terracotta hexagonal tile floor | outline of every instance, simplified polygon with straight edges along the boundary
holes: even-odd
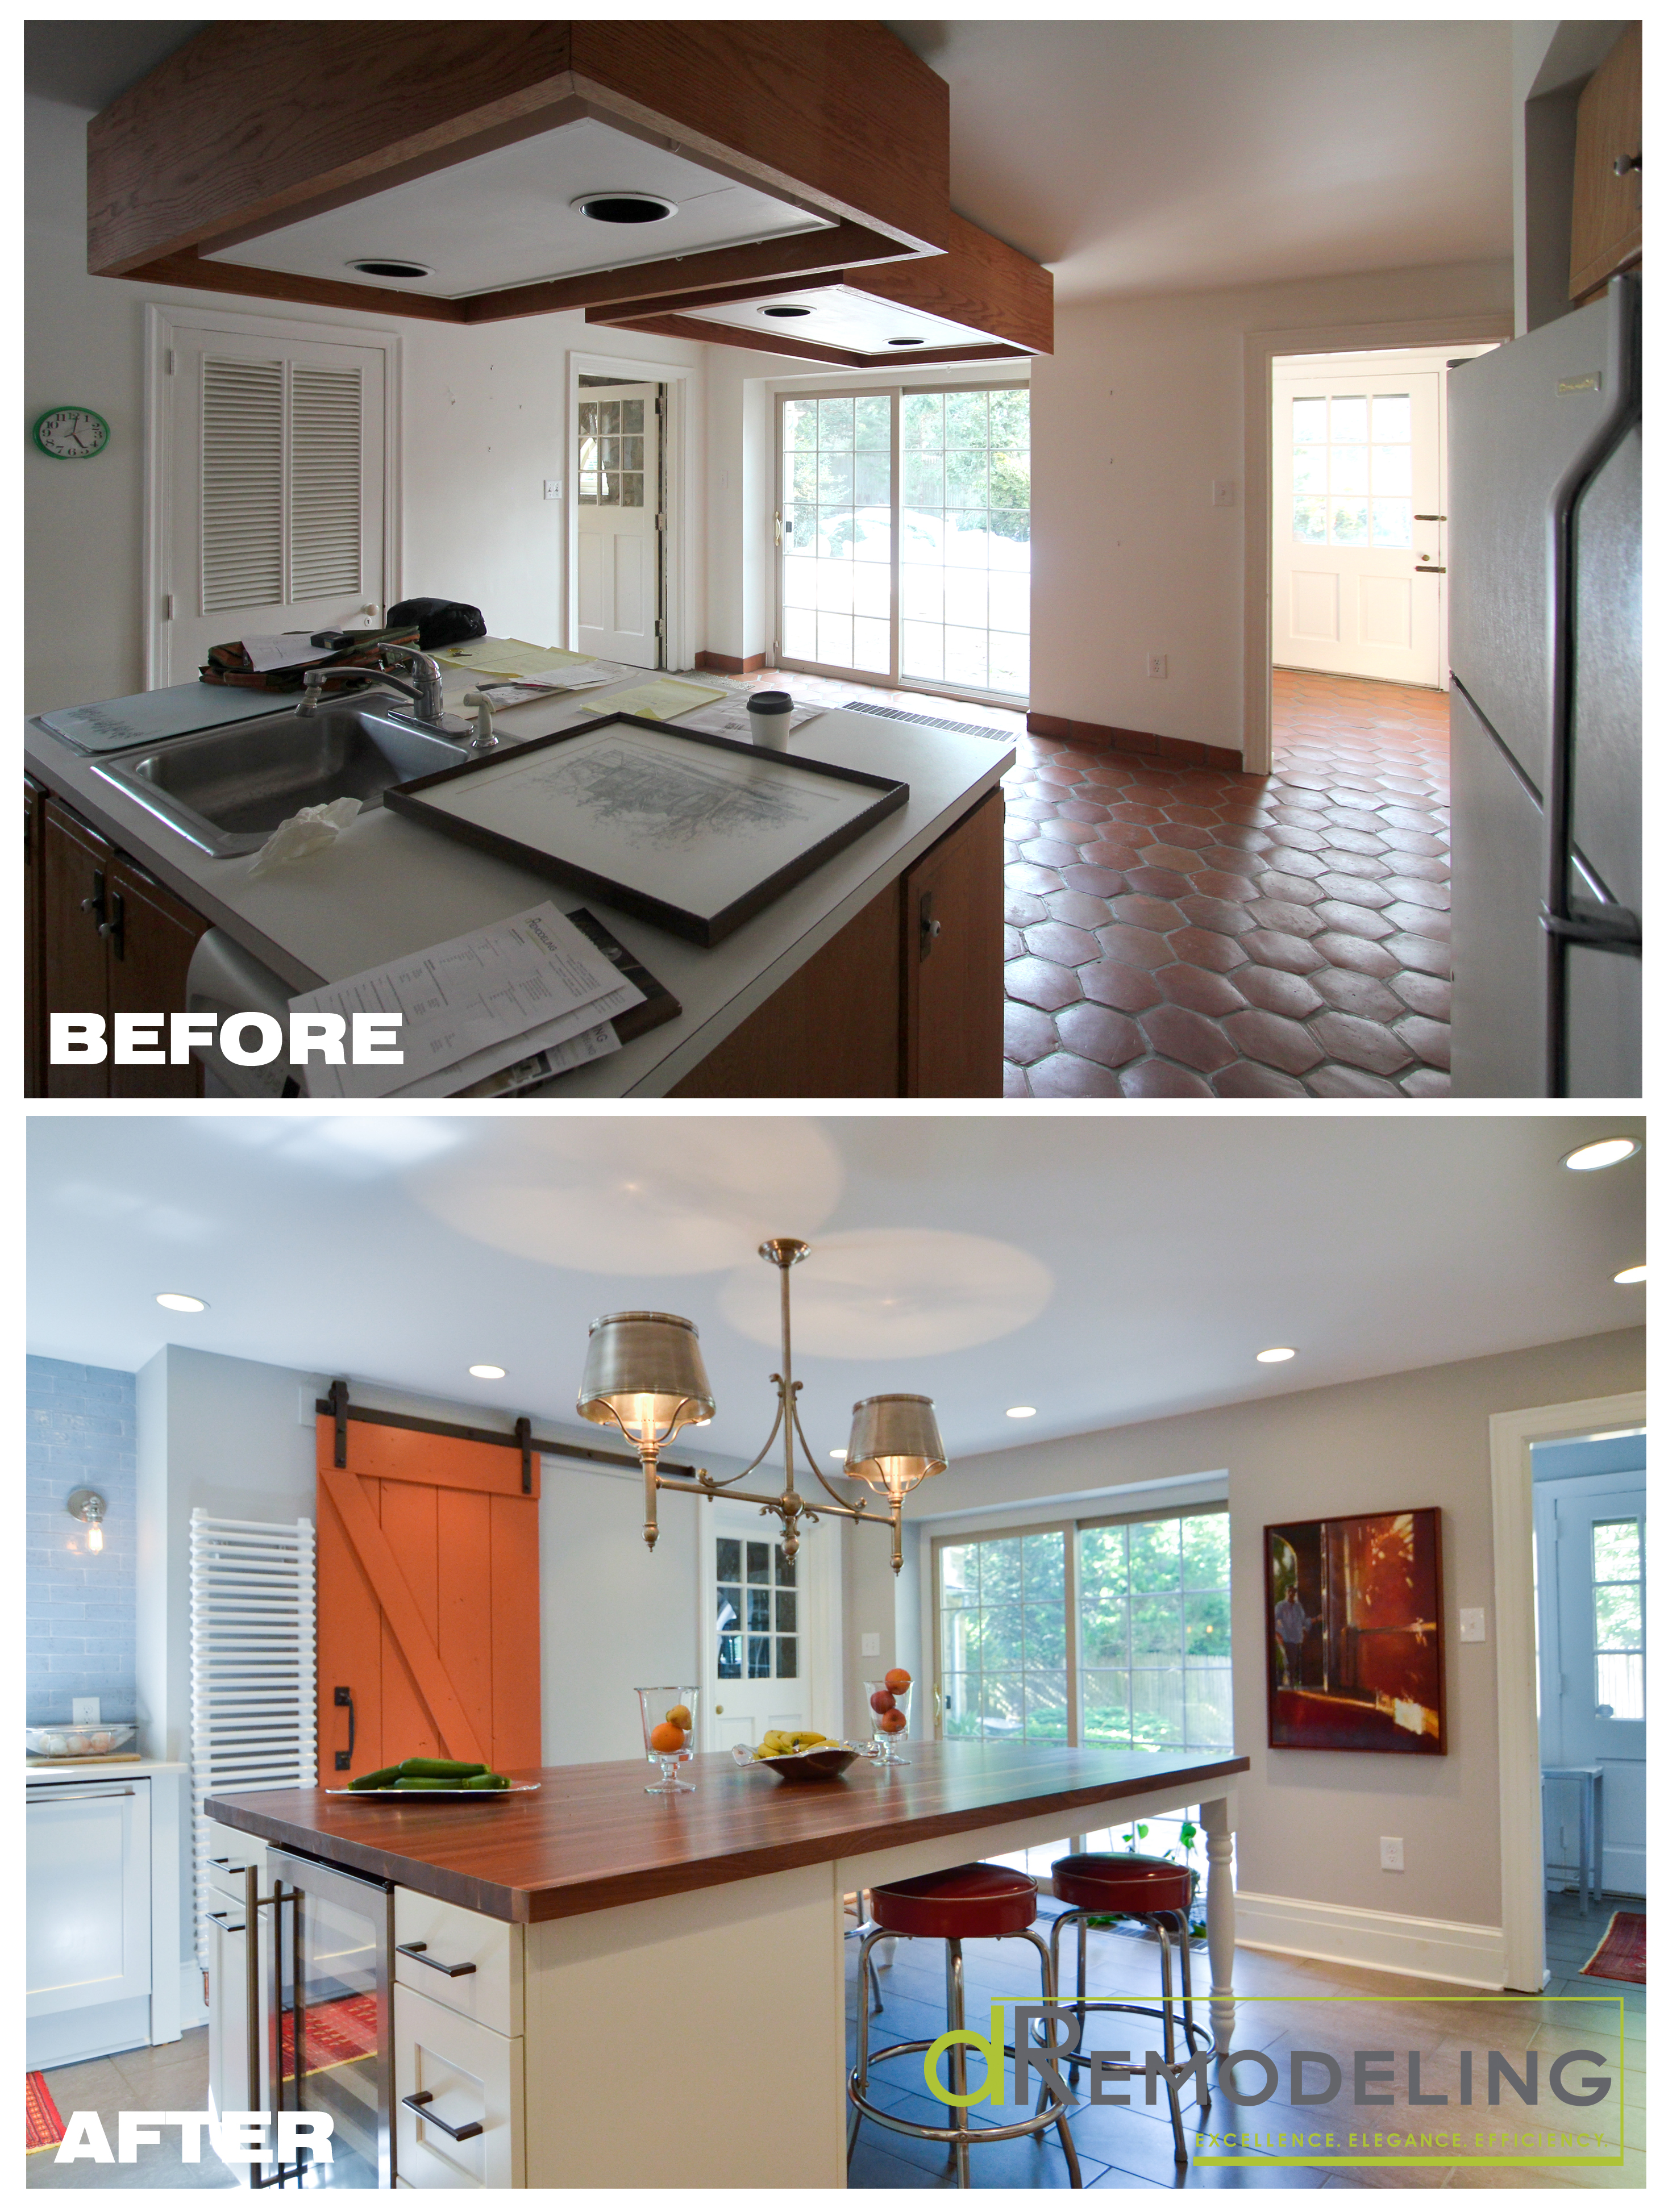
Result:
[[[1442,694],[1389,684],[1279,672],[1274,681],[1275,772],[1268,778],[1199,769],[1023,734],[1018,766],[1008,778],[1007,1096],[1424,1097],[1448,1092],[1449,1030],[1448,703]]]
[[[1028,734],[1015,713],[793,673],[783,679],[802,696],[834,703],[856,693],[910,714],[985,724],[1015,741],[1019,762],[1007,777],[1005,1094],[1009,1097],[1430,1097],[1449,1093],[1448,702],[1442,692],[1279,670],[1273,680],[1274,772],[1267,778],[1172,763]]]

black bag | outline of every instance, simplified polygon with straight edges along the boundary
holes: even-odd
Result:
[[[473,606],[435,598],[408,599],[387,611],[388,624],[419,624],[419,647],[426,652],[440,649],[487,635],[485,623],[480,611]]]

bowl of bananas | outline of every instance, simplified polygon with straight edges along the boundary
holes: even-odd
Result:
[[[829,1780],[841,1777],[856,1759],[867,1754],[862,1746],[830,1738],[812,1730],[769,1730],[758,1746],[737,1745],[732,1753],[738,1765],[765,1765],[782,1780],[794,1783]]]

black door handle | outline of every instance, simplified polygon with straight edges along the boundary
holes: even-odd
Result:
[[[80,911],[95,915],[97,926],[101,929],[104,922],[106,906],[106,878],[102,869],[94,869],[92,877],[93,885],[92,896],[80,901]]]
[[[110,895],[110,917],[99,921],[98,930],[101,936],[109,940],[115,957],[119,959],[125,959],[125,900],[121,893],[114,892]]]
[[[438,2128],[454,2142],[466,2141],[484,2132],[483,2122],[469,2122],[460,2129],[453,2128],[436,2113],[426,2108],[430,2105],[434,2093],[429,2089],[405,2096],[400,2101],[405,2107],[414,2111],[429,2124]]]
[[[399,1954],[410,1956],[441,1973],[453,1978],[474,1973],[478,1971],[476,1962],[467,1961],[454,1965],[446,1965],[428,1955],[426,1942],[414,1942],[396,1945],[396,1949]]]
[[[356,1713],[350,1686],[336,1686],[333,1693],[333,1702],[336,1707],[345,1707],[349,1717],[349,1743],[344,1751],[338,1750],[335,1754],[335,1767],[337,1771],[349,1771],[351,1767],[356,1741]]]

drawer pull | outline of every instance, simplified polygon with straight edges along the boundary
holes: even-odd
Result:
[[[434,2093],[429,2089],[405,2096],[400,2100],[405,2107],[413,2111],[428,2124],[436,2127],[453,2141],[462,2142],[484,2133],[483,2122],[469,2122],[460,2129],[453,2128],[435,2112],[426,2109],[431,2103]]]
[[[238,1923],[234,1926],[229,1924],[229,1911],[210,1911],[204,1917],[219,1925],[224,1933],[232,1935],[244,1932],[245,1923]]]
[[[246,1870],[244,1863],[234,1864],[228,1857],[211,1858],[207,1862],[211,1865],[221,1868],[231,1874],[241,1874]]]
[[[424,1942],[396,1945],[399,1953],[412,1958],[451,1978],[474,1973],[478,1971],[476,1962],[467,1961],[454,1965],[446,1965],[427,1955],[427,1947]]]

